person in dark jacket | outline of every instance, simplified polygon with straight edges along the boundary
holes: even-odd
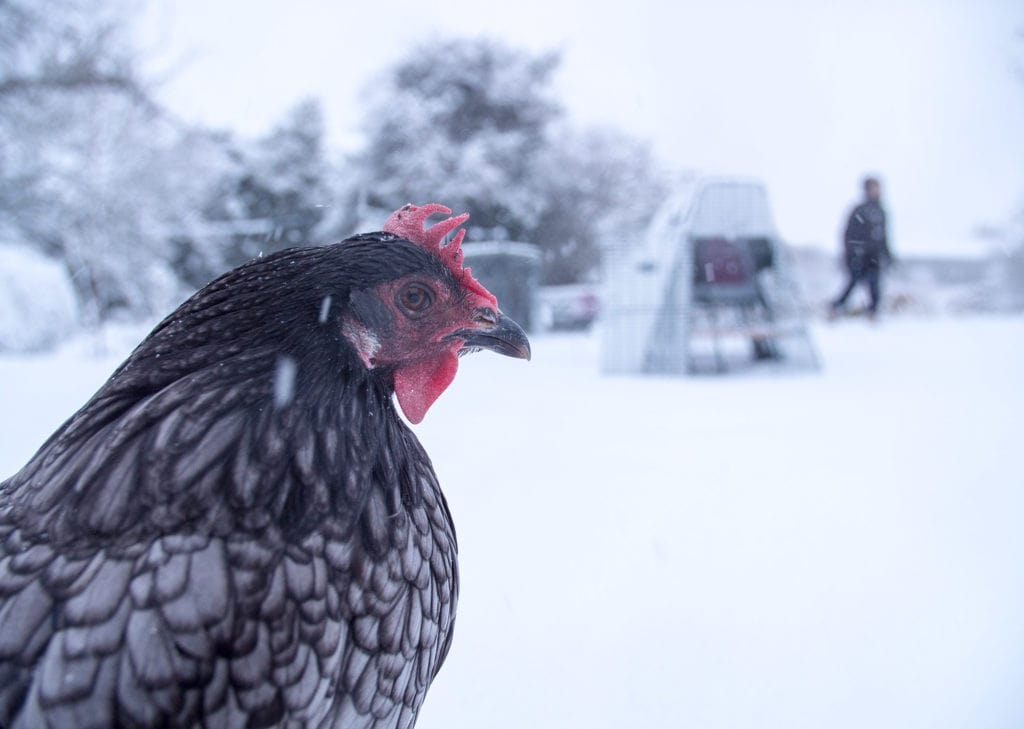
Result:
[[[889,264],[892,259],[888,244],[886,214],[880,203],[881,189],[879,181],[873,177],[867,177],[863,183],[865,199],[850,214],[844,234],[845,263],[849,273],[849,280],[842,293],[832,304],[833,315],[840,313],[850,295],[858,283],[866,283],[870,293],[869,315],[875,317],[880,301],[880,285],[883,266]]]

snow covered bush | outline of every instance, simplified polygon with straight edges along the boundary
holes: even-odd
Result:
[[[35,351],[51,347],[74,330],[78,322],[79,311],[74,289],[64,266],[59,262],[24,246],[0,245],[0,351]]]

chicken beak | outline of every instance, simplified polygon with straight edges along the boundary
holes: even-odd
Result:
[[[456,335],[464,341],[463,349],[479,348],[486,349],[508,356],[527,360],[531,360],[531,349],[529,341],[523,329],[513,320],[504,314],[499,312],[496,322],[484,327],[460,330]]]

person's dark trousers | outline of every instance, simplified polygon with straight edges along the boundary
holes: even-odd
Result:
[[[881,270],[876,268],[871,268],[866,270],[850,271],[850,276],[848,284],[840,296],[832,304],[834,311],[842,308],[856,286],[860,282],[866,283],[869,289],[870,297],[869,313],[876,314],[880,299],[880,284]]]

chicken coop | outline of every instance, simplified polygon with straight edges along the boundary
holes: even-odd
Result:
[[[774,228],[766,191],[759,181],[710,178],[694,179],[663,204],[645,231],[632,240],[620,240],[605,250],[605,278],[603,324],[602,369],[609,373],[687,374],[735,371],[749,368],[815,370],[820,361],[807,326],[805,308],[787,251]]]
[[[505,241],[483,241],[463,243],[464,263],[472,269],[473,276],[483,284],[498,300],[503,312],[517,322],[528,332],[536,331],[539,317],[537,316],[539,279],[540,249],[534,244]]]

